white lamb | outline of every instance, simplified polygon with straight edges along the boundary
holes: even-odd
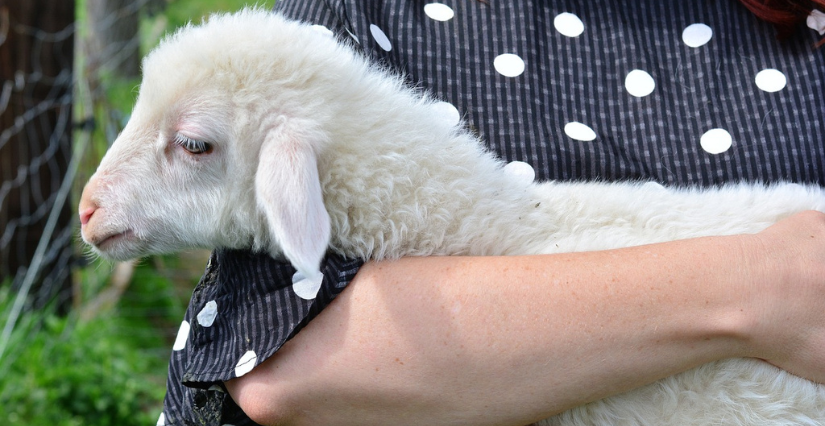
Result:
[[[212,18],[201,26],[189,26],[166,40],[143,61],[144,80],[131,119],[84,190],[80,206],[83,239],[100,255],[117,260],[192,247],[253,248],[290,261],[306,276],[317,276],[321,258],[328,248],[351,257],[378,259],[434,255],[510,255],[607,249],[698,236],[757,232],[789,214],[809,209],[825,210],[825,194],[820,187],[793,185],[735,185],[712,190],[668,189],[650,183],[528,183],[503,171],[503,163],[488,152],[467,130],[442,118],[432,99],[406,88],[400,79],[370,65],[365,58],[310,27],[261,10],[248,10]],[[755,360],[739,359],[710,364],[625,394],[580,407],[544,421],[548,424],[589,425],[825,425],[825,388]]]

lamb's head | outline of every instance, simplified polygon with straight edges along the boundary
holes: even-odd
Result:
[[[186,28],[163,43],[143,61],[143,81],[131,118],[84,189],[79,208],[83,239],[101,256],[112,259],[125,259],[195,247],[253,248],[288,258],[305,276],[315,275],[329,241],[330,221],[323,203],[316,157],[325,144],[325,136],[314,120],[308,117],[300,100],[310,95],[287,88],[294,83],[294,67],[281,64],[255,39],[264,36],[249,30],[274,25],[296,26],[262,11],[246,11],[240,14],[217,17],[200,26]]]

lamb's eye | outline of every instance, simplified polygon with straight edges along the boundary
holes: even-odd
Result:
[[[205,154],[211,152],[212,146],[204,141],[196,140],[180,134],[176,134],[174,142],[187,151],[192,154]]]

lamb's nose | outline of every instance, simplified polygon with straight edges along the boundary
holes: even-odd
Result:
[[[91,207],[91,206],[81,210],[79,211],[81,226],[85,226],[89,221],[92,216],[97,209],[96,207]]]
[[[81,225],[83,227],[90,221],[95,212],[100,207],[92,200],[92,196],[96,190],[97,185],[97,181],[93,176],[92,178],[83,189],[78,209]]]

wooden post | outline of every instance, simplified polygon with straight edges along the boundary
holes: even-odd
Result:
[[[13,285],[18,285],[31,261],[71,157],[73,67],[75,7],[75,0],[0,0],[0,283],[11,281]],[[73,207],[70,199],[62,209],[37,279],[30,294],[34,307],[47,303],[56,296],[59,307],[68,308],[71,298],[71,265],[73,256],[72,241],[75,234],[72,228]]]

